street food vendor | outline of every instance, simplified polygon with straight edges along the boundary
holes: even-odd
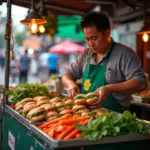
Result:
[[[110,32],[111,32],[109,19],[107,15],[103,13],[99,12],[91,12],[86,15],[83,19],[81,23],[81,28],[84,34],[85,39],[89,47],[89,48],[77,57],[76,61],[71,64],[68,68],[64,75],[62,76],[62,80],[63,84],[67,87],[69,97],[73,97],[79,93],[83,93],[85,94],[96,91],[99,95],[99,99],[94,105],[101,103],[102,107],[118,112],[122,112],[122,108],[126,108],[129,106],[131,98],[131,94],[137,92],[144,90],[147,86],[147,82],[145,74],[144,74],[140,60],[132,49],[126,46],[116,42],[110,37]],[[75,81],[82,78],[82,85],[81,92]]]

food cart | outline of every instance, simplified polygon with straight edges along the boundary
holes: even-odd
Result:
[[[111,137],[105,137],[98,141],[92,141],[84,139],[61,140],[55,140],[48,136],[43,132],[36,127],[36,124],[33,123],[23,117],[17,112],[11,108],[8,104],[8,96],[4,94],[4,101],[0,103],[0,108],[1,124],[1,149],[6,150],[53,150],[57,149],[66,150],[72,149],[77,150],[89,150],[94,148],[96,150],[100,149],[105,150],[110,149],[115,150],[126,149],[139,150],[143,148],[144,146],[144,149],[149,149],[150,145],[150,136],[141,134],[136,134],[126,135]],[[6,60],[5,79],[4,92],[8,89],[9,81],[9,69],[10,47],[11,27],[10,29],[11,23],[11,0],[8,0],[7,5],[8,9],[7,18],[8,18],[7,25],[7,31],[6,38],[7,42],[6,51]],[[142,121],[149,126],[150,126],[150,122]]]
[[[112,137],[105,137],[98,141],[92,141],[84,139],[61,140],[55,140],[50,137],[43,132],[37,127],[36,128],[36,124],[32,123],[28,120],[23,117],[17,112],[7,105],[6,106],[4,112],[3,120],[2,141],[2,148],[5,150],[18,150],[22,149],[27,150],[27,149],[32,150],[47,150],[62,149],[66,150],[73,149],[78,150],[84,149],[86,150],[94,148],[95,150],[98,149],[106,150],[109,149],[115,150],[126,149],[139,150],[143,148],[144,146],[144,149],[149,149],[150,145],[150,136],[148,135],[136,134],[129,135],[125,135]],[[149,126],[150,126],[149,122],[145,120],[145,123]],[[2,111],[3,107],[1,104],[0,110]]]

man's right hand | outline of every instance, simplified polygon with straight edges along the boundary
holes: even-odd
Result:
[[[80,93],[80,90],[76,83],[73,82],[68,85],[67,93],[68,91],[68,96],[69,98],[73,98],[78,94]]]

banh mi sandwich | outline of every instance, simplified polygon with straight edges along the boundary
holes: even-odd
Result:
[[[20,100],[19,103],[18,101],[15,105],[15,109],[18,105],[22,104]]]
[[[68,114],[74,114],[73,110],[68,108],[69,109],[65,109],[59,112],[59,114],[63,115]]]
[[[29,105],[33,104],[36,105],[36,101],[31,102],[33,101],[29,102],[27,102],[27,103],[23,105],[23,108],[28,106]]]
[[[86,111],[88,112],[83,112],[81,113],[81,117],[92,118],[90,117],[94,116],[94,113],[92,112],[90,112]]]
[[[36,101],[32,98],[24,98],[26,99],[22,99],[21,102],[23,105],[27,103],[27,102],[31,102]]]
[[[38,103],[35,105],[40,106],[44,104],[50,104],[50,101],[48,100],[41,100],[36,102]]]
[[[29,111],[28,115],[27,113],[27,118],[32,121],[35,122],[41,121],[45,119],[46,115],[45,109],[42,107],[37,107]]]
[[[35,100],[37,101],[48,99],[51,99],[47,96],[38,96],[33,99],[37,99]]]
[[[89,110],[92,112],[96,112],[95,113],[99,110],[101,109],[101,105],[100,104],[98,105],[93,105],[89,106]]]
[[[72,110],[76,113],[80,114],[84,111],[83,110],[85,111],[86,109],[88,111],[87,107],[84,105],[74,105],[72,108]]]
[[[51,111],[46,113],[46,118],[48,118],[54,116],[58,114],[59,113],[55,111]]]
[[[95,92],[91,92],[87,94],[86,95],[86,102],[89,106],[90,105],[98,101],[99,97],[99,95]]]
[[[68,99],[64,102],[67,108],[72,108],[73,104],[74,104],[74,100],[72,99]]]
[[[80,94],[76,95],[74,99],[75,99],[74,102],[75,104],[80,105],[86,105],[86,95],[84,94]]]
[[[20,113],[22,113],[23,107],[23,106],[20,102],[15,108],[16,111]]]
[[[26,117],[29,111],[37,107],[36,106],[35,104],[27,104],[29,105],[25,105],[27,106],[23,108],[22,112],[22,116]]]
[[[39,107],[44,107],[46,112],[52,111],[54,108],[51,104],[43,104]]]
[[[47,112],[46,115],[46,121],[49,121],[55,118],[57,118],[58,113],[55,111],[49,111],[51,112]]]
[[[96,115],[102,115],[106,112],[102,109],[99,109],[96,113]]]
[[[61,101],[61,98],[60,97],[57,97],[50,99],[50,101],[52,104],[57,102]]]
[[[57,102],[56,104],[55,102],[54,108],[56,111],[60,111],[66,109],[66,106],[64,102]]]

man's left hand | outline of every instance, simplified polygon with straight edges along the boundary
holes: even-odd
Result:
[[[103,86],[99,88],[96,90],[96,94],[97,92],[99,96],[99,100],[95,103],[91,104],[94,105],[100,104],[100,103],[105,101],[111,92],[110,91],[108,87],[107,86]]]

